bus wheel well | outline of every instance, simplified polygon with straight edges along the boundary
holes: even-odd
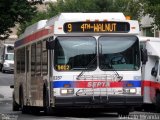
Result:
[[[43,87],[43,105],[44,107],[48,106],[49,102],[48,104],[48,92],[46,84],[44,84]]]
[[[160,90],[158,89],[156,89],[156,97],[159,93],[160,95]]]
[[[156,107],[156,110],[159,114],[160,112],[160,90],[157,89],[156,92],[156,105],[155,103]]]
[[[22,99],[23,95],[23,91],[22,87],[23,89],[22,85],[20,85],[19,90],[19,103],[20,107],[23,101],[22,102],[23,97]]]

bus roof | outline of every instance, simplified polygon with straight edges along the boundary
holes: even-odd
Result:
[[[145,42],[149,41],[156,42],[160,42],[160,38],[154,37],[149,37],[143,36],[139,36],[140,43],[141,42]]]
[[[64,21],[62,20],[69,21],[75,21],[73,20],[77,21],[81,21],[92,20],[90,21],[94,20],[93,21],[97,19],[102,20],[102,21],[105,20],[126,20],[126,19],[123,13],[119,13],[109,12],[107,13],[104,12],[100,13],[62,13],[59,15],[59,19],[57,20]]]
[[[126,19],[123,13],[118,13],[120,12],[116,13],[112,12],[108,13],[103,13],[104,12],[100,13],[62,13],[59,15],[55,17],[53,17],[48,20],[43,20],[39,21],[36,23],[26,28],[25,32],[19,37],[22,38],[33,33],[38,30],[41,29],[46,26],[50,26],[53,25],[55,20],[62,21],[84,21],[89,20],[93,21],[97,20],[97,19],[101,21],[106,20],[126,20]]]
[[[122,22],[127,21],[123,13],[117,12],[103,12],[99,13],[62,13],[56,16],[51,18],[48,20],[42,20],[26,28],[25,32],[21,35],[15,43],[15,47],[17,47],[25,44],[43,37],[48,36],[51,34],[66,34],[64,31],[64,30],[58,28],[63,28],[64,23],[69,22],[77,22],[84,21],[82,22],[91,21],[124,21]],[[139,28],[138,23],[137,21],[131,21],[133,22],[128,24],[130,24],[130,28],[135,28],[130,32],[128,32],[132,34],[136,34],[139,32]]]

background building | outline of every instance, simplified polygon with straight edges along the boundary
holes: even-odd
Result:
[[[144,36],[155,37],[160,37],[160,31],[156,30],[156,26],[152,26],[153,19],[149,17],[149,15],[142,17],[140,24],[140,28],[141,28],[140,34]]]

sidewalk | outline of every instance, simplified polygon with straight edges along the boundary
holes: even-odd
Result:
[[[10,86],[0,86],[0,101],[7,100],[12,100],[12,95],[13,89],[10,88]]]

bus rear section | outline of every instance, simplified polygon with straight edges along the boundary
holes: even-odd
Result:
[[[160,69],[159,65],[160,61],[160,48],[159,50],[160,42],[160,38],[150,37],[144,37],[140,36],[139,39],[140,39],[141,47],[145,49],[147,53],[147,58],[148,58],[146,63],[142,65],[142,79],[143,77],[142,86],[142,91],[144,98],[144,109],[150,109],[151,106],[156,109],[157,112],[160,112]]]

